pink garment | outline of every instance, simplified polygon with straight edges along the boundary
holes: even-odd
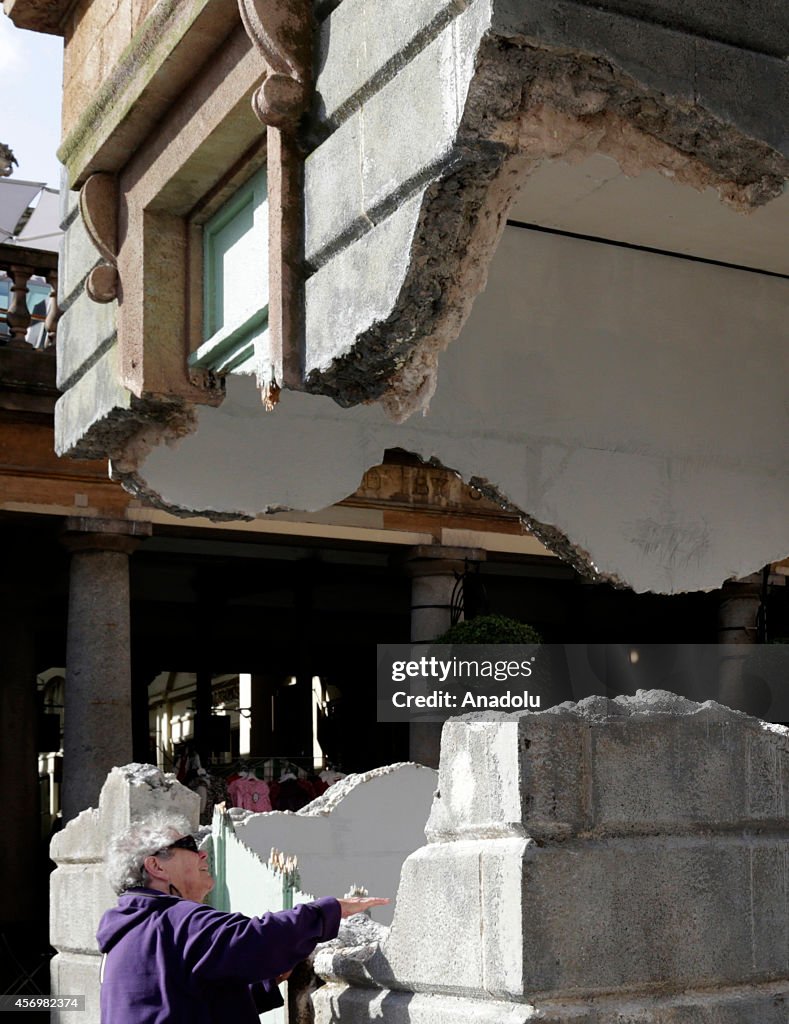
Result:
[[[238,778],[229,785],[228,792],[234,806],[250,811],[263,812],[272,810],[267,782],[254,778]]]

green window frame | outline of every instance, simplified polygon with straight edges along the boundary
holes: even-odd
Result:
[[[203,226],[203,342],[189,358],[189,366],[219,373],[255,373],[263,364],[268,351],[268,212],[266,171],[261,169],[227,201]]]

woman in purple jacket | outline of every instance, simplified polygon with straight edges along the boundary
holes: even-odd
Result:
[[[205,852],[199,851],[186,819],[160,814],[134,824],[111,842],[107,856],[107,870],[111,885],[119,895],[118,905],[103,914],[97,935],[102,954],[101,1024],[215,1024],[232,1020],[235,1024],[258,1024],[258,1014],[283,1003],[276,984],[319,943],[337,936],[340,919],[390,901],[377,898],[320,899],[288,910],[255,917],[217,911],[202,903],[214,885]]]

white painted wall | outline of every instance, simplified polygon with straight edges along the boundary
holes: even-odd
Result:
[[[232,862],[228,862],[226,881],[231,909],[260,914],[261,909],[280,909],[272,906],[266,865],[272,847],[287,855],[297,855],[301,892],[316,898],[329,895],[342,896],[355,884],[364,886],[372,895],[392,897],[392,905],[372,910],[374,919],[386,925],[391,922],[402,864],[408,855],[424,844],[424,831],[437,783],[437,771],[414,763],[382,768],[341,781],[335,793],[327,790],[328,808],[325,813],[271,812],[253,815],[234,825],[236,836],[247,852],[234,849]]]
[[[199,429],[176,448],[154,449],[141,469],[142,478],[167,501],[190,508],[261,512],[273,505],[313,511],[345,497],[356,488],[365,469],[379,462],[385,448],[399,446],[457,469],[465,477],[484,476],[518,507],[565,533],[602,571],[618,576],[639,591],[674,592],[717,587],[726,577],[745,574],[789,553],[789,460],[786,382],[789,377],[789,282],[785,279],[551,234],[507,228],[492,265],[487,289],[478,299],[459,339],[442,356],[438,388],[428,414],[395,426],[376,405],[344,410],[326,398],[286,393],[273,414],[264,413],[252,379],[231,379],[223,406],[199,410]]]

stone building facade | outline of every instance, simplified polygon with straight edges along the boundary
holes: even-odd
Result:
[[[361,0],[267,3],[263,0],[55,5],[5,0],[16,24],[65,35],[64,159],[68,190],[57,450],[111,461],[113,474],[137,493],[172,510],[254,515],[272,508],[317,508],[341,498],[386,448],[399,447],[441,462],[519,511],[545,543],[588,573],[659,593],[712,588],[785,556],[785,480],[782,381],[785,377],[787,109],[789,30],[782,7],[765,2],[754,19],[735,5],[581,3],[433,0],[392,4]],[[213,258],[220,249],[229,275],[219,283]]]

